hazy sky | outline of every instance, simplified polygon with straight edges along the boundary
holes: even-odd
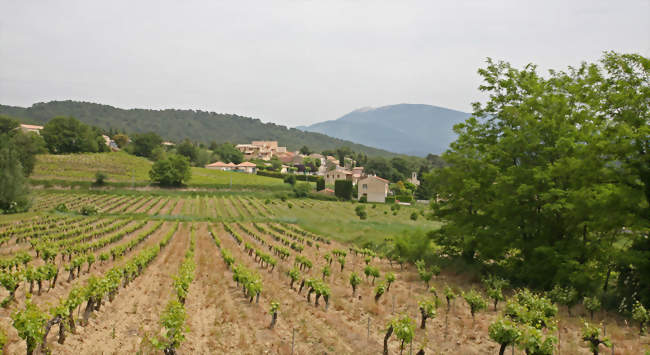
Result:
[[[650,0],[440,1],[208,1],[72,1],[0,0],[0,104],[28,106],[35,102],[70,99],[103,103],[125,108],[189,108],[245,115],[292,126],[336,118],[356,108],[403,103],[423,103],[470,111],[470,103],[481,98],[477,71],[487,57],[509,61],[518,66],[533,62],[545,70],[596,60],[605,49],[650,55]]]

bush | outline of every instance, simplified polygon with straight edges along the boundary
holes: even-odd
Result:
[[[83,206],[80,211],[81,214],[86,216],[95,215],[100,212],[96,206],[86,205],[88,206]]]
[[[106,174],[100,171],[97,171],[95,175],[95,180],[94,184],[97,186],[101,186],[105,184],[106,181],[105,181],[108,177]]]
[[[363,196],[360,198],[359,197],[359,202],[362,203],[367,203],[367,196],[365,195]]]
[[[296,176],[292,174],[289,175],[288,175],[284,178],[284,182],[290,184],[291,186],[295,186],[296,182]]]
[[[325,188],[325,182],[324,178],[320,177],[319,176],[316,182],[316,190],[319,191],[324,190]]]
[[[60,212],[69,212],[69,210],[66,204],[62,203],[60,204],[58,204],[54,209],[55,211]]]
[[[340,198],[346,200],[350,200],[352,196],[352,192],[353,188],[352,181],[344,180],[336,180],[335,183],[335,195]]]
[[[385,203],[390,204],[396,203],[395,202],[395,197],[393,196],[387,196],[385,199]]]
[[[184,182],[189,180],[191,176],[190,164],[187,158],[183,156],[175,154],[171,154],[167,158],[158,161],[154,164],[149,172],[149,175],[152,181],[164,186],[179,186]]]
[[[418,218],[418,213],[416,212],[412,212],[410,216],[410,219],[414,221],[416,221]]]
[[[311,191],[312,190],[310,184],[305,182],[306,183],[298,183],[294,188],[294,192],[297,198],[298,197],[306,197]]]
[[[411,195],[403,194],[402,195],[398,195],[394,197],[395,200],[399,200],[401,202],[412,202],[413,200],[412,196]]]

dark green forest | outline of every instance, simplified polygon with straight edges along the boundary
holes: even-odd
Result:
[[[264,123],[257,119],[230,114],[225,114],[196,110],[180,110],[172,109],[160,110],[138,109],[122,109],[107,105],[86,102],[66,101],[52,101],[47,103],[37,103],[28,108],[0,105],[0,114],[17,118],[24,123],[37,124],[44,124],[54,117],[61,116],[75,117],[86,124],[108,130],[115,130],[133,133],[155,132],[165,139],[178,142],[184,139],[206,143],[214,141],[218,143],[228,142],[235,143],[245,143],[254,140],[276,140],[282,145],[293,151],[307,145],[314,151],[333,150],[344,145],[356,152],[360,152],[372,157],[393,157],[399,155],[390,152],[331,137],[318,133],[307,132],[271,123]]]

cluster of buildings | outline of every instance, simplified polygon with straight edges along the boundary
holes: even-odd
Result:
[[[282,162],[281,172],[286,173],[291,166],[303,174],[322,176],[325,180],[326,185],[333,186],[337,180],[351,181],[353,185],[357,186],[359,199],[365,197],[368,202],[384,202],[389,192],[389,181],[378,176],[367,174],[362,167],[355,167],[353,161],[346,159],[345,166],[340,166],[340,162],[335,157],[316,154],[303,155],[298,152],[290,152],[284,147],[279,146],[277,141],[254,141],[249,144],[239,144],[235,146],[244,156],[244,160],[260,160],[269,161],[275,157]],[[206,168],[255,174],[257,170],[256,164],[247,161],[240,164],[217,162],[207,165]],[[303,163],[305,158],[309,158],[313,161],[319,161],[320,163],[317,169],[306,169]],[[332,189],[325,189],[320,193],[333,194]]]

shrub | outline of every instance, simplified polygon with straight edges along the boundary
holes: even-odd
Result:
[[[295,185],[294,190],[296,197],[306,197],[311,191],[311,187],[309,183],[299,183]]]
[[[316,179],[316,190],[319,191],[324,190],[325,188],[325,179],[321,177],[318,177],[317,181]]]
[[[175,154],[172,154],[167,157],[154,163],[149,173],[151,180],[163,186],[178,186],[187,181],[191,178],[191,173],[189,160],[183,156]]]
[[[368,196],[364,195],[360,197],[359,200],[360,203],[367,203],[367,197]],[[374,209],[374,204],[373,207]]]
[[[521,331],[517,327],[515,323],[509,319],[505,318],[499,318],[489,326],[488,331],[489,337],[496,342],[500,344],[499,355],[504,355],[505,349],[508,345],[516,344],[521,336]]]
[[[105,180],[109,177],[104,173],[100,171],[97,171],[95,175],[95,180],[94,184],[97,186],[101,186],[105,184],[106,182]]]
[[[487,308],[487,303],[480,293],[474,290],[462,294],[462,296],[470,307],[470,312],[474,320],[475,313],[479,311],[483,310]]]
[[[410,216],[410,219],[414,221],[416,221],[418,219],[418,215],[417,212],[412,212]]]
[[[60,212],[69,212],[69,210],[66,204],[62,203],[60,204],[58,204],[54,209],[55,211]]]
[[[390,204],[394,204],[395,202],[395,197],[393,196],[387,196],[385,199],[385,203]]]
[[[353,188],[352,181],[344,180],[336,180],[335,183],[335,194],[338,198],[346,200],[350,200],[352,197],[352,190]]]
[[[95,215],[99,213],[98,207],[94,206],[86,205],[88,206],[83,206],[80,211],[81,214],[86,216]]]
[[[291,185],[291,186],[295,186],[296,182],[296,176],[292,174],[290,174],[286,176],[285,177],[283,181],[285,181],[283,182]]]

